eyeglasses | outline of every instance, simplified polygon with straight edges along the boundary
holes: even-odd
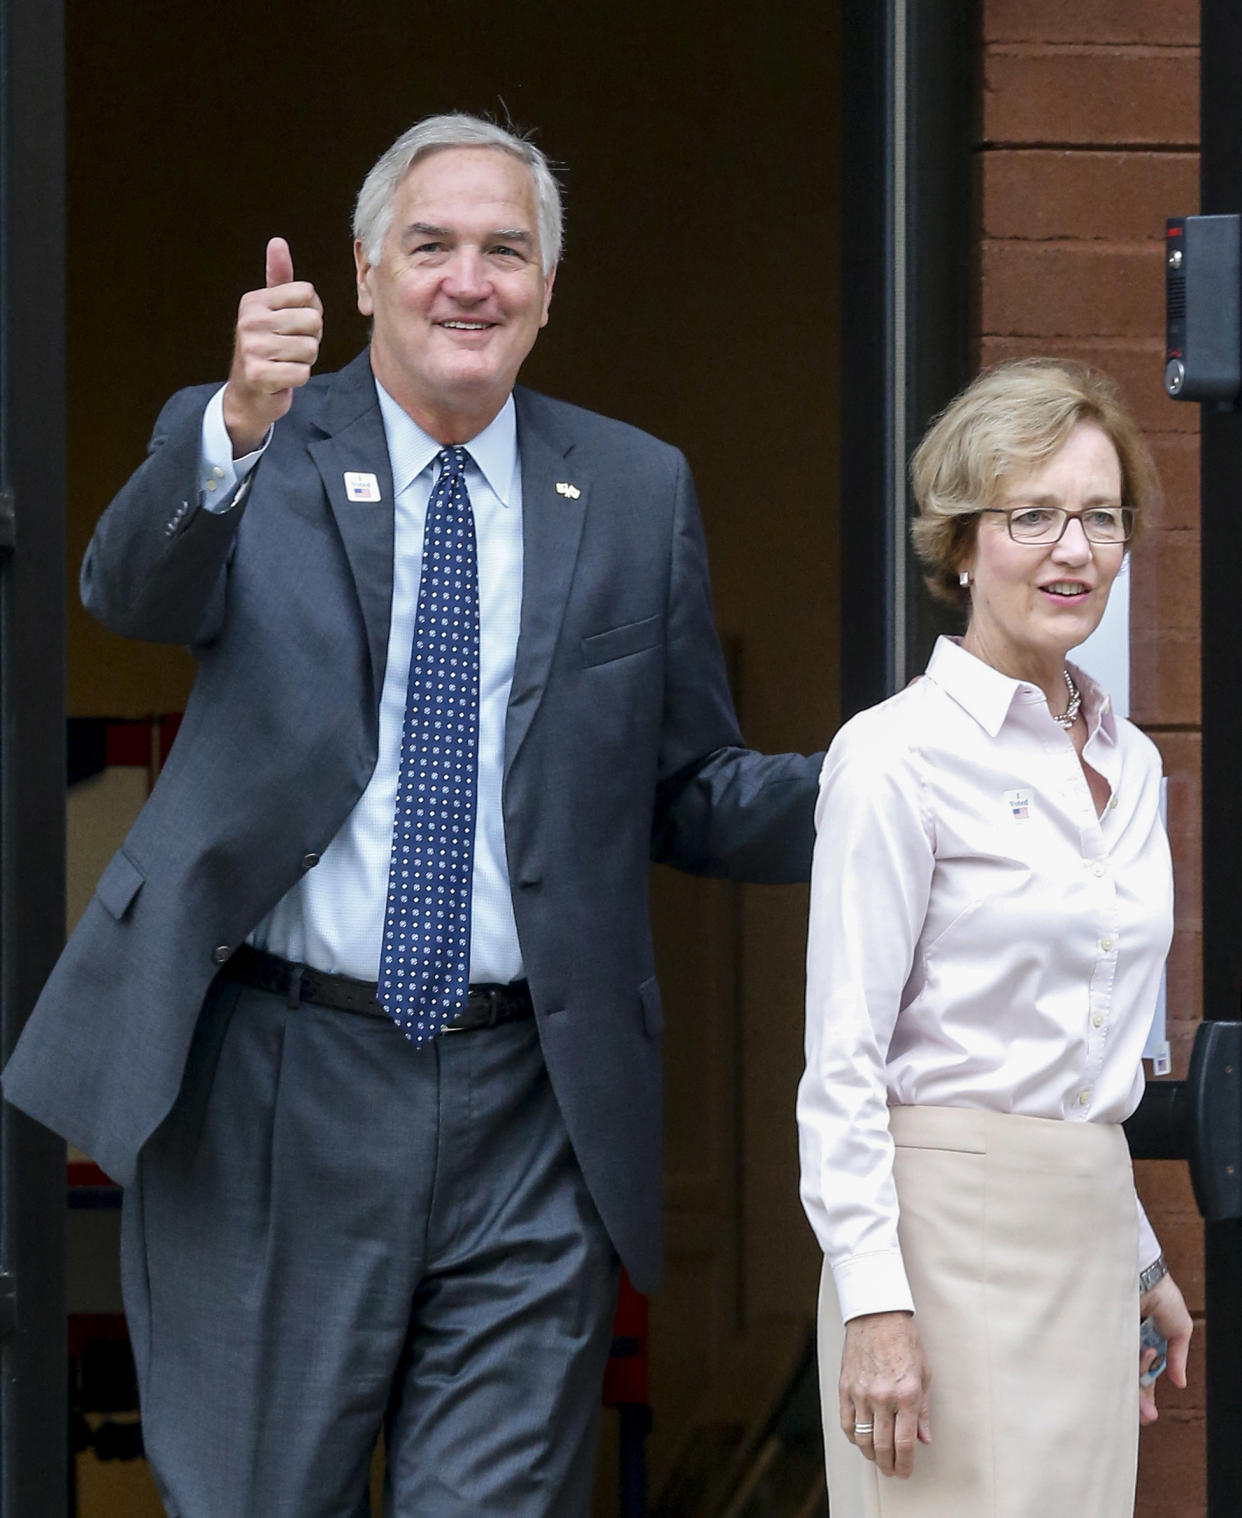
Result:
[[[1097,545],[1108,545],[1128,542],[1132,536],[1134,512],[1132,508],[1095,507],[1073,512],[1061,508],[1040,506],[1023,506],[1012,508],[981,508],[981,514],[999,514],[1006,518],[1009,536],[1015,542],[1027,545],[1051,545],[1060,541],[1071,518],[1078,520],[1088,542]]]

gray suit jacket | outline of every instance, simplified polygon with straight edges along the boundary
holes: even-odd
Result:
[[[340,372],[312,378],[278,426],[243,502],[221,516],[197,508],[199,429],[211,386],[178,392],[160,414],[148,457],[101,518],[82,568],[85,605],[112,629],[135,637],[192,644],[200,666],[177,741],[149,801],[111,864],[39,999],[3,1079],[7,1098],[90,1153],[120,1183],[132,1179],[139,1149],[173,1104],[204,995],[220,964],[335,836],[374,769],[392,584],[393,492],[386,442],[366,353]],[[514,910],[548,1070],[585,1177],[617,1250],[640,1288],[655,1283],[660,1255],[661,1008],[648,922],[648,860],[653,857],[699,873],[778,882],[808,875],[818,758],[755,755],[742,747],[712,620],[704,545],[689,472],[680,453],[631,428],[519,388],[516,403],[523,477],[524,597],[505,739],[504,816]],[[342,478],[347,471],[373,472],[382,482],[380,503],[349,502]],[[557,481],[574,483],[576,499],[556,491]]]

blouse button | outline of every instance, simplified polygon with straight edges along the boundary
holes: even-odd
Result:
[[[1111,952],[1114,946],[1113,939],[1107,937],[1101,940],[1100,948],[1106,953]]]
[[[1092,1021],[1094,1028],[1100,1028],[1103,1024],[1105,1019],[1103,1015],[1099,1013],[1093,1015]],[[1085,1099],[1085,1093],[1083,1099]]]
[[[1092,875],[1098,878],[1105,874],[1105,867],[1101,862],[1097,861],[1091,864],[1090,868]]]
[[[1078,1100],[1080,1105],[1084,1106],[1087,1105],[1090,1099],[1090,1092],[1085,1090],[1080,1093]]]

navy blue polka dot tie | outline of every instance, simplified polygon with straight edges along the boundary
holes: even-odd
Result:
[[[464,1006],[468,995],[471,893],[478,749],[479,637],[477,559],[473,519],[464,474],[469,455],[459,446],[438,453],[439,474],[428,503],[421,574],[408,679],[378,996],[388,1013],[417,1047],[438,1034]]]

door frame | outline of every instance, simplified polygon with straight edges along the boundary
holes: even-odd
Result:
[[[65,717],[64,692],[65,352],[65,156],[63,0],[0,0],[0,1059],[7,1058],[64,941]],[[65,1267],[65,1145],[55,1136],[6,1104],[0,1106],[0,1509],[10,1518],[63,1518],[68,1500]]]
[[[922,668],[941,623],[911,561],[907,526],[912,506],[906,471],[909,452],[931,419],[968,380],[971,370],[971,307],[974,261],[973,156],[981,27],[980,0],[944,0],[933,7],[910,0],[843,0],[841,512],[842,719],[890,695]]]

